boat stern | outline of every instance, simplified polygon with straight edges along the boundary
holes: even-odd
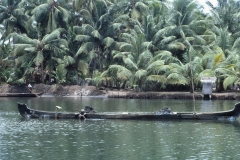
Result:
[[[31,112],[31,111],[27,106],[26,104],[21,103],[17,102],[18,108],[19,113],[23,116],[27,115],[25,114],[30,114]]]
[[[234,108],[233,111],[235,117],[239,117],[240,113],[240,102],[236,103]]]

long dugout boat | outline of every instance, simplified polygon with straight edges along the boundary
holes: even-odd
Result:
[[[232,110],[216,112],[195,112],[197,113],[191,112],[172,112],[170,108],[164,108],[158,111],[152,112],[96,112],[92,107],[88,106],[87,106],[79,112],[73,113],[59,112],[58,108],[61,108],[57,106],[56,107],[56,111],[47,111],[35,110],[30,108],[25,104],[21,103],[17,103],[18,107],[18,110],[21,116],[25,118],[47,118],[52,119],[50,118],[59,119],[112,119],[135,120],[209,120],[228,119],[232,119],[234,120],[238,118],[240,113],[240,103],[235,104],[234,108]]]

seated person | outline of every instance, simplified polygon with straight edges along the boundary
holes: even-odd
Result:
[[[84,109],[81,109],[79,115],[80,120],[81,119],[85,119],[85,116],[86,114]]]

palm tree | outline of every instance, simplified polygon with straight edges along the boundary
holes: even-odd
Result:
[[[24,7],[22,6],[20,7],[19,5],[20,1],[18,0],[6,0],[8,1],[3,1],[0,5],[0,13],[1,11],[0,20],[0,24],[3,24],[5,28],[5,31],[2,38],[6,38],[9,34],[13,32],[24,33],[28,32],[27,27],[26,27],[28,22],[29,16],[24,13],[25,11]]]
[[[119,35],[127,29],[128,24],[124,22],[130,19],[127,15],[120,15],[119,10],[122,8],[118,5],[107,3],[102,0],[93,2],[91,0],[92,8],[87,9],[83,8],[78,12],[81,16],[82,23],[80,27],[75,27],[76,33],[76,40],[81,44],[75,56],[76,58],[82,54],[88,54],[90,58],[89,66],[92,71],[97,69],[101,72],[108,67],[112,60],[111,54],[111,50],[116,47],[117,43],[119,39]]]
[[[6,82],[7,80],[7,74],[9,67],[10,69],[11,64],[12,63],[8,62],[8,57],[11,50],[11,48],[10,43],[5,42],[7,41],[2,40],[0,46],[0,85],[2,82]]]
[[[123,66],[119,65],[110,65],[108,69],[109,70],[104,71],[101,75],[97,76],[96,76],[91,80],[95,80],[93,81],[100,83],[105,80],[107,88],[108,87],[115,87],[119,89],[121,88],[125,88],[127,82],[130,81],[131,81],[132,76],[132,72],[130,70]],[[132,85],[131,83],[130,85]]]
[[[60,28],[55,30],[49,34],[45,35],[41,40],[36,39],[32,39],[26,36],[27,35],[22,35],[15,33],[13,33],[10,35],[13,39],[14,46],[13,50],[12,55],[16,57],[15,61],[17,64],[22,64],[31,62],[35,62],[33,63],[36,65],[32,67],[38,66],[36,67],[41,67],[41,80],[43,84],[44,82],[44,76],[51,70],[52,64],[51,65],[52,56],[61,57],[65,52],[67,48],[68,44],[66,40],[64,38],[64,34],[66,34],[66,30]]]
[[[186,49],[190,50],[190,47],[192,47],[191,52],[191,57],[200,56],[204,55],[207,50],[209,50],[209,47],[200,47],[202,46],[206,46],[207,44],[211,44],[211,41],[213,41],[213,38],[209,32],[210,25],[210,21],[208,19],[204,18],[203,14],[201,14],[199,10],[199,6],[194,1],[188,0],[177,0],[173,1],[174,10],[170,11],[174,14],[172,14],[173,17],[170,22],[176,25],[172,32],[175,33],[176,38],[175,42],[180,42],[184,44],[184,50],[172,51],[181,61],[188,60],[184,62],[189,63],[189,59],[187,60],[188,55],[186,55]]]
[[[123,33],[122,35],[122,39],[126,42],[121,44],[118,51],[116,50],[113,52],[114,56],[115,54],[114,59],[119,59],[122,61],[119,65],[123,66],[131,71],[133,76],[132,76],[131,80],[133,84],[132,85],[136,86],[141,90],[145,89],[146,87],[147,82],[155,82],[164,83],[166,78],[166,77],[163,76],[159,74],[158,69],[164,66],[165,63],[164,60],[159,60],[158,57],[158,53],[154,58],[154,54],[153,54],[150,49],[154,46],[152,46],[151,42],[147,42],[143,34],[137,34],[134,30],[130,33]]]
[[[65,65],[65,69],[67,69],[66,77],[69,82],[74,83],[73,80],[75,76],[76,83],[77,85],[81,83],[79,81],[79,77],[80,75],[83,80],[86,75],[87,75],[88,71],[88,63],[89,58],[88,54],[81,54],[76,56],[77,51],[80,44],[79,43],[76,39],[77,34],[80,27],[76,26],[72,26],[74,27],[69,27],[68,34],[68,39],[67,37],[69,49],[67,50],[67,54],[62,61],[62,59],[58,60],[61,61],[59,64],[63,64]]]
[[[36,26],[39,25],[41,29],[41,33],[38,33],[43,35],[48,34],[60,27],[60,28],[64,28],[66,29],[70,19],[70,12],[61,6],[61,1],[53,0],[48,0],[48,1],[41,4],[37,4],[35,7],[31,12],[32,16],[30,20],[32,24]]]
[[[240,4],[238,1],[232,0],[219,0],[216,2],[218,2],[216,7],[209,1],[207,1],[208,6],[210,6],[212,10],[211,11],[211,17],[215,25],[219,28],[228,28],[228,29],[231,33],[235,33],[240,31],[240,28],[238,23],[240,10]]]
[[[223,31],[224,30],[219,29],[217,41],[218,46],[221,47],[222,51],[222,58],[223,56],[221,63],[219,63],[218,67],[215,72],[217,73],[218,82],[219,86],[218,90],[221,91],[231,85],[235,83],[236,84],[238,83],[239,71],[239,64],[238,59],[239,47],[240,43],[239,38],[236,39],[234,38],[235,36],[228,33],[227,29]]]

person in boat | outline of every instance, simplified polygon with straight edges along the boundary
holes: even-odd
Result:
[[[86,113],[84,109],[81,109],[79,114],[79,118],[82,119],[87,119],[85,117]]]
[[[60,115],[59,109],[61,109],[61,107],[60,106],[56,106],[55,113],[56,119],[59,113]]]
[[[32,90],[32,86],[29,82],[28,87],[28,88],[31,92]]]

